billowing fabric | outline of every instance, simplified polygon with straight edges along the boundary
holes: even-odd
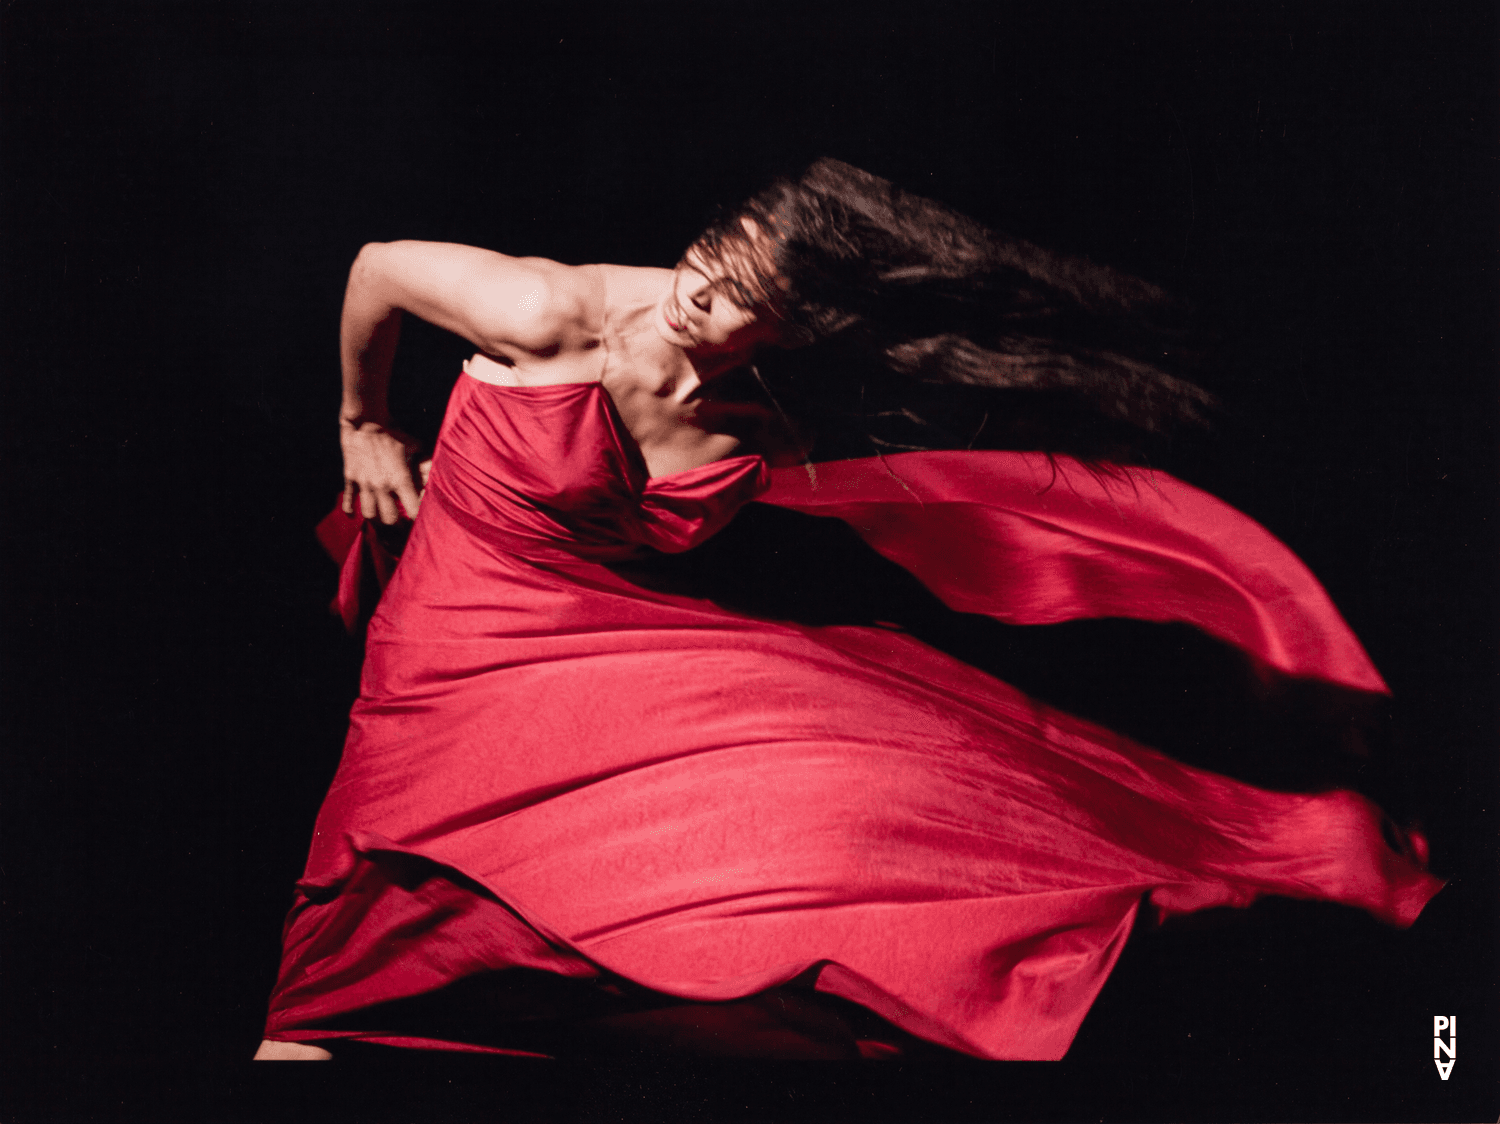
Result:
[[[912,1034],[983,1058],[1061,1058],[1119,954],[1143,899],[1165,914],[1247,903],[1266,893],[1354,904],[1395,925],[1409,924],[1441,883],[1384,841],[1381,812],[1356,793],[1273,793],[1181,764],[1098,726],[1050,708],[895,629],[808,626],[741,615],[710,602],[640,586],[615,565],[647,548],[681,552],[704,540],[757,495],[809,512],[839,515],[953,606],[1025,623],[1100,614],[1192,622],[1284,671],[1378,691],[1385,686],[1317,583],[1287,550],[1241,514],[1160,473],[1108,488],[1065,462],[1054,486],[1046,459],[1020,454],[920,454],[816,467],[771,475],[757,457],[736,457],[654,480],[600,384],[505,388],[462,377],[453,392],[419,518],[369,627],[361,693],[290,919],[266,1036],[305,1041],[347,1035],[397,1043],[459,1046],[390,1028],[339,1029],[348,1014],[497,967],[522,966],[582,977],[606,972],[666,994],[710,1002],[748,996],[817,970],[817,988],[863,1005]],[[411,876],[411,856],[441,865],[449,879]]]
[[[1117,617],[1192,624],[1287,675],[1324,680],[1361,691],[1388,693],[1385,683],[1317,580],[1289,550],[1261,526],[1221,501],[1162,472],[1134,468],[1123,479],[1095,476],[1068,459],[1025,453],[928,452],[815,466],[813,471],[779,471],[766,502],[849,522],[870,545],[917,576],[953,610],[989,615],[1007,623],[1035,625],[1087,618]]]

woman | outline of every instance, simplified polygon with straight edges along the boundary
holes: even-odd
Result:
[[[903,1033],[986,1058],[1061,1058],[1120,951],[1143,896],[1165,914],[1283,894],[1341,901],[1408,925],[1441,884],[1383,840],[1380,812],[1354,793],[1272,793],[1186,766],[1034,700],[892,627],[816,627],[746,614],[646,579],[638,559],[703,543],[752,498],[845,519],[956,609],[1028,624],[1098,615],[1185,621],[1247,651],[1266,671],[1380,692],[1385,686],[1317,584],[1280,544],[1241,515],[1160,473],[1139,472],[1120,488],[1063,460],[1009,453],[925,452],[804,467],[809,420],[847,408],[847,387],[792,379],[747,402],[721,392],[759,347],[843,340],[912,390],[960,383],[1010,394],[1009,435],[1052,451],[1109,452],[1199,417],[1208,396],[1160,369],[1162,295],[1145,284],[1045,254],[838,162],[821,161],[794,183],[780,182],[713,226],[672,271],[516,259],[465,247],[403,243],[365,248],[352,270],[343,316],[345,514],[388,524],[422,511],[369,629],[362,691],[286,932],[284,960],[259,1058],[326,1057],[329,1040],[543,1053],[517,1026],[546,1011],[590,1028],[730,1038],[741,1051],[791,1056],[879,1056]],[[413,444],[391,425],[384,391],[403,311],[458,333],[477,347],[454,391],[424,494],[412,476]],[[474,981],[501,982],[479,1000],[479,1029],[418,1001],[473,990]],[[548,988],[580,980],[583,1002]],[[833,1012],[818,995],[858,1005]]]

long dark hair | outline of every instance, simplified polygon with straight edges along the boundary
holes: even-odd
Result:
[[[1205,425],[1215,406],[1211,395],[1167,369],[1186,365],[1184,309],[1158,287],[1078,257],[1064,256],[992,230],[939,203],[902,191],[888,181],[827,157],[816,162],[795,180],[779,179],[740,206],[719,215],[695,246],[697,254],[747,265],[786,323],[791,342],[820,346],[763,365],[773,393],[815,424],[857,429],[877,447],[1030,447],[1098,460],[1136,460],[1159,440]],[[768,237],[770,255],[747,245],[746,219]]]

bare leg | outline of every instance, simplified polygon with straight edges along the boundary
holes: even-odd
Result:
[[[281,1041],[263,1040],[252,1060],[288,1060],[292,1061],[313,1060],[330,1060],[332,1056],[330,1052],[316,1045]]]

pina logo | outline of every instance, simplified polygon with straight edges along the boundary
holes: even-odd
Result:
[[[1456,1016],[1434,1016],[1434,1054],[1435,1064],[1442,1080],[1448,1080],[1456,1062]],[[1442,1036],[1445,1030],[1449,1035],[1446,1043]],[[1448,1060],[1442,1060],[1445,1055]]]

